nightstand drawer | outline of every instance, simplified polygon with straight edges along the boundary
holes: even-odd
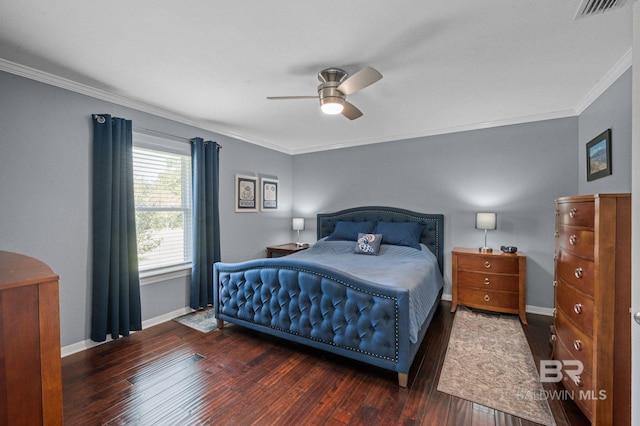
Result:
[[[566,282],[574,286],[581,291],[593,297],[594,269],[593,261],[587,260],[570,254],[561,249],[556,252],[556,269],[557,279],[562,279]]]
[[[557,211],[558,217],[558,223],[562,224],[592,228],[594,227],[595,206],[593,202],[571,202],[567,203],[558,203]]]
[[[497,291],[486,290],[471,288],[458,288],[458,303],[467,306],[496,311],[518,313],[519,305],[519,295],[517,292]]]
[[[474,256],[458,256],[458,270],[493,273],[513,274],[517,275],[519,272],[518,258],[507,255],[481,256],[482,255]]]
[[[471,287],[480,289],[491,290],[513,291],[517,292],[519,288],[519,277],[516,275],[501,275],[481,272],[459,271],[457,276],[458,286]]]
[[[562,225],[557,225],[556,236],[558,245],[567,251],[571,253],[589,260],[593,260],[594,256],[594,233],[593,231]]]
[[[561,279],[558,279],[555,294],[555,303],[557,307],[563,311],[565,315],[589,337],[593,337],[593,300],[581,293]]]

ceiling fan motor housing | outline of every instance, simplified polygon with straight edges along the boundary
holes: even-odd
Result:
[[[326,112],[328,111],[323,107],[327,104],[334,104],[336,105],[333,110],[336,113],[340,113],[344,104],[345,94],[336,89],[347,77],[347,73],[341,69],[335,68],[330,68],[322,71],[318,74],[318,78],[321,83],[318,87],[318,94],[321,108]]]
[[[339,83],[345,80],[348,74],[343,70],[338,68],[328,68],[323,70],[318,73],[318,80],[322,83],[333,82],[337,82]]]

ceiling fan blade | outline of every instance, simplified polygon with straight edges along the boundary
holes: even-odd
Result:
[[[359,109],[352,104],[346,101],[344,101],[342,115],[343,115],[349,119],[352,120],[356,119],[362,116],[363,114]]]
[[[317,95],[315,96],[287,96],[271,97],[267,97],[268,100],[279,100],[298,99],[317,99],[320,97]]]
[[[337,87],[337,90],[346,95],[354,93],[382,79],[382,74],[373,68],[367,66],[349,77]]]

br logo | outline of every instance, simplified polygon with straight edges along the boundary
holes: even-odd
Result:
[[[544,383],[547,382],[561,382],[563,377],[562,371],[564,370],[569,377],[575,382],[579,382],[580,378],[579,375],[584,371],[583,363],[578,360],[540,360],[540,381]]]

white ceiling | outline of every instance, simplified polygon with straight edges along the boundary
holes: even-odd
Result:
[[[551,118],[575,116],[631,65],[632,22],[630,6],[574,21],[580,0],[445,0],[360,0],[315,2],[300,0],[150,0],[97,2],[77,0],[0,0],[0,69],[112,101],[291,154]],[[347,98],[365,114],[357,120],[321,114],[317,100],[268,101],[267,96],[316,95],[317,72],[326,67],[339,67],[351,74],[368,64],[385,75],[381,81]]]

